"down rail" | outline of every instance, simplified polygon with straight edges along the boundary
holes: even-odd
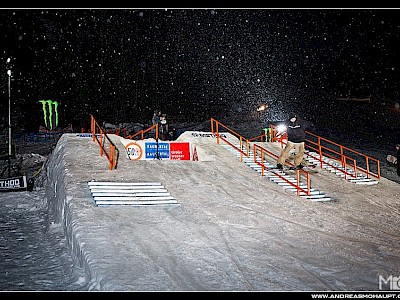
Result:
[[[103,154],[106,156],[109,162],[110,170],[116,169],[117,167],[119,152],[115,145],[96,121],[92,114],[91,116],[91,129],[92,137],[93,141],[96,141],[100,148],[100,156],[103,156]]]

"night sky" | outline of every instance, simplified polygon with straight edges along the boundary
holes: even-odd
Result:
[[[91,113],[98,119],[114,123],[125,122],[149,123],[154,110],[160,109],[175,120],[205,120],[211,117],[219,118],[227,114],[247,113],[255,110],[260,103],[267,102],[271,119],[282,119],[288,111],[296,110],[312,118],[329,118],[329,109],[337,106],[337,97],[371,97],[372,103],[392,109],[400,104],[400,10],[396,9],[0,9],[0,66],[3,71],[0,104],[2,125],[8,126],[8,82],[7,69],[12,68],[11,97],[14,128],[37,129],[42,120],[40,99],[59,101],[61,124],[72,124],[77,128],[89,125]],[[11,58],[10,66],[6,64],[7,58]]]

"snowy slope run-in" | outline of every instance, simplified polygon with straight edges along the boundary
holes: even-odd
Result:
[[[216,144],[215,138],[185,132],[179,139],[189,141],[196,146],[200,161],[172,161],[168,160],[130,161],[124,155],[119,136],[111,136],[121,152],[118,169],[109,171],[107,158],[99,156],[98,145],[89,138],[82,138],[72,134],[63,135],[50,159],[47,172],[51,181],[47,186],[48,202],[57,222],[63,224],[71,251],[78,256],[86,272],[90,290],[181,291],[222,291],[299,290],[303,291],[326,290],[378,290],[379,275],[386,277],[398,273],[399,257],[398,243],[399,209],[397,202],[399,195],[398,184],[385,179],[375,186],[359,186],[342,180],[327,172],[319,172],[313,179],[319,188],[336,197],[339,201],[324,203],[307,201],[285,191],[279,186],[265,179],[242,163],[227,150]],[[123,182],[161,182],[181,206],[149,207],[133,207],[127,206],[95,207],[87,183],[92,180]]]

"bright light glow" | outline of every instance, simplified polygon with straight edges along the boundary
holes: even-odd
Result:
[[[265,106],[263,105],[259,107],[258,106],[257,111],[264,111],[265,110]]]
[[[8,77],[9,76],[11,76],[11,70],[7,70]]]
[[[281,125],[277,125],[276,130],[277,128],[277,134],[281,134],[285,132],[286,132],[287,128],[284,124],[279,124]]]
[[[263,111],[267,109],[268,107],[268,105],[266,104],[261,104],[257,109],[257,111]]]

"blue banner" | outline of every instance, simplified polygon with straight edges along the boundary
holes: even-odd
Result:
[[[169,143],[158,142],[158,146],[157,145],[157,142],[146,142],[145,145],[145,158],[154,158],[169,159],[170,157],[170,148]],[[157,147],[158,147],[158,157],[157,156]]]

